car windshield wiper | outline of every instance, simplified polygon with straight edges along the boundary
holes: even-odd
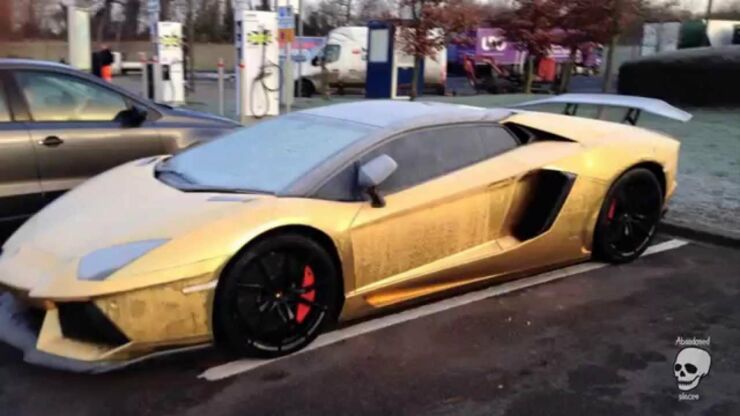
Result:
[[[193,185],[188,184],[180,188],[180,189],[187,192],[206,192],[221,193],[244,194],[257,194],[274,195],[274,192],[264,190],[244,188],[233,188],[213,186],[193,184]]]
[[[167,166],[166,162],[160,162],[160,164],[155,167],[155,172],[159,178],[163,174],[175,177],[178,179],[176,186],[179,189],[188,192],[202,192],[225,193],[254,194],[261,194],[274,195],[274,192],[264,190],[247,188],[237,188],[217,186],[197,183],[199,182],[187,174]],[[176,184],[169,184],[174,186]]]
[[[158,176],[164,174],[165,174],[177,177],[179,180],[188,184],[196,184],[195,180],[186,174],[175,169],[167,167],[161,163],[155,167],[155,172]]]

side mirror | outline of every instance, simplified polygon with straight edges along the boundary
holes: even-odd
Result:
[[[320,64],[320,57],[319,55],[312,57],[311,64],[313,66],[319,66]]]
[[[122,126],[127,128],[138,127],[146,120],[148,114],[146,109],[140,107],[136,105],[132,105],[129,109],[123,110],[116,115],[115,120],[116,121],[120,122]]]
[[[397,170],[398,166],[397,162],[392,158],[386,154],[382,154],[361,166],[358,172],[358,186],[370,196],[372,206],[377,208],[385,206],[385,202],[382,196],[378,193],[377,188],[380,185]]]

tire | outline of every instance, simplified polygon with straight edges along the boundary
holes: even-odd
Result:
[[[310,98],[317,92],[312,82],[306,79],[302,80],[302,87],[301,92],[303,97]],[[295,96],[298,96],[298,81],[296,81],[294,90]]]
[[[290,354],[303,348],[314,340],[327,326],[336,322],[341,296],[341,286],[339,273],[331,256],[315,241],[300,234],[287,233],[274,235],[258,241],[237,256],[219,280],[214,307],[214,330],[217,344],[230,352],[243,356],[251,356],[267,358]]]
[[[645,168],[633,168],[620,176],[611,186],[604,200],[595,228],[593,246],[595,256],[604,261],[612,263],[626,263],[638,258],[645,250],[654,236],[659,221],[662,213],[663,199],[662,187],[654,174]]]

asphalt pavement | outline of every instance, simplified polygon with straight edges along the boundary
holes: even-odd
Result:
[[[0,345],[0,415],[170,415],[238,415],[375,414],[554,415],[740,415],[740,277],[740,250],[692,242],[682,247],[644,257],[631,264],[602,267],[543,284],[432,313],[261,366],[215,382],[198,377],[231,360],[212,349],[148,362],[122,371],[95,376],[57,372],[24,364],[18,351]],[[711,368],[697,388],[681,396],[674,373],[674,358],[683,347],[676,344],[678,339],[710,343],[701,347],[711,354]]]

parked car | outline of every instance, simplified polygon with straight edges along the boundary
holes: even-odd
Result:
[[[152,102],[66,65],[43,61],[0,59],[0,229],[11,229],[52,200],[90,177],[120,164],[146,156],[174,153],[199,141],[215,137],[240,125],[236,122],[220,117],[170,107]]]
[[[621,124],[564,115],[504,109],[488,109],[440,103],[369,100],[314,108],[270,119],[170,157],[154,157],[126,164],[88,181],[36,215],[4,244],[0,256],[0,286],[11,290],[14,298],[0,305],[0,322],[13,322],[0,330],[0,339],[23,350],[26,361],[67,370],[98,372],[117,368],[171,348],[211,342],[244,356],[273,357],[296,352],[337,322],[365,318],[384,309],[473,284],[512,278],[588,259],[593,255],[614,264],[634,260],[647,248],[676,185],[679,142],[660,133]],[[692,116],[659,100],[635,97],[570,94],[536,102],[567,104],[571,115],[579,104],[598,104],[630,108],[624,120],[633,124],[641,111],[685,121]],[[31,324],[44,314],[44,326]]]

